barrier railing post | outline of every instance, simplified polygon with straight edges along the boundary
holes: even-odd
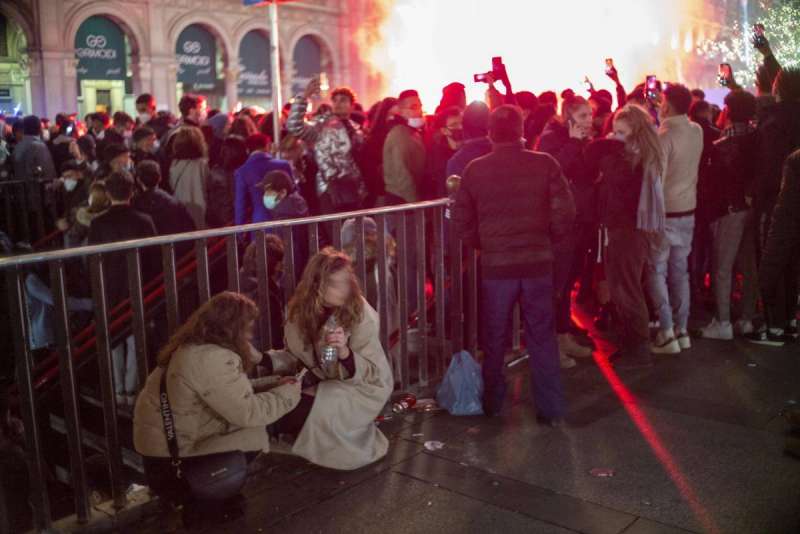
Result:
[[[115,396],[111,343],[111,337],[109,329],[108,312],[104,271],[104,259],[102,255],[98,254],[90,257],[90,271],[92,286],[92,295],[94,300],[96,341],[98,356],[99,378],[103,408],[105,439],[105,451],[110,470],[112,496],[115,508],[123,508],[126,503],[126,498],[122,470],[121,450],[117,420],[117,410]]]
[[[91,514],[91,506],[85,469],[76,380],[73,362],[72,345],[70,341],[69,315],[65,282],[65,272],[63,260],[58,260],[50,264],[51,283],[55,315],[56,339],[59,356],[59,377],[62,393],[62,399],[70,462],[70,477],[73,490],[77,521],[82,524],[88,522]]]
[[[419,386],[423,387],[428,385],[429,377],[427,310],[425,295],[427,268],[427,263],[425,215],[424,211],[419,209],[414,212],[416,238],[417,276],[415,283],[417,294],[418,309],[417,318],[417,329],[419,342],[417,359],[418,363],[418,372]]]
[[[39,531],[49,530],[51,524],[50,504],[46,484],[46,465],[42,448],[42,437],[40,431],[38,416],[38,407],[35,397],[32,379],[32,361],[29,344],[28,316],[24,290],[24,270],[17,268],[7,270],[6,277],[9,296],[9,307],[14,337],[16,368],[16,379],[21,398],[21,409],[25,428],[30,490],[30,500],[33,511],[34,526]]]

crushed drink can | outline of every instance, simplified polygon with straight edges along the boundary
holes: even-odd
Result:
[[[320,366],[325,373],[325,374],[329,376],[334,373],[338,359],[338,349],[334,346],[326,345],[322,347],[320,354]]]
[[[398,415],[402,414],[406,412],[413,407],[414,407],[417,401],[416,396],[412,394],[405,394],[397,401],[393,403],[392,408],[393,413]]]

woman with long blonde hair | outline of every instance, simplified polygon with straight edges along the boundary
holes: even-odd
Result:
[[[349,256],[327,247],[311,258],[288,306],[288,318],[285,328],[285,351],[269,351],[265,363],[277,372],[294,373],[298,368],[307,370],[303,380],[303,392],[299,407],[275,424],[277,434],[288,434],[296,437],[291,452],[323,467],[345,470],[356,469],[383,458],[388,449],[388,441],[373,423],[390,397],[394,383],[390,365],[379,339],[379,320],[376,312],[363,297]]]
[[[185,480],[179,477],[171,460],[161,408],[161,388],[163,379],[172,416],[180,458],[198,457],[232,451],[255,453],[270,450],[266,427],[295,408],[300,398],[300,383],[290,378],[285,379],[276,387],[264,392],[256,392],[246,374],[258,359],[251,344],[258,309],[251,299],[237,293],[224,292],[216,295],[194,312],[185,324],[178,329],[158,355],[158,366],[150,375],[136,402],[133,421],[135,450],[143,456],[146,478],[151,489],[165,500],[184,504],[184,521],[187,527],[222,517],[228,510],[229,501],[219,502],[197,501],[191,494]]]
[[[612,138],[596,140],[587,147],[587,159],[591,174],[598,180],[601,215],[600,219],[607,232],[607,245],[605,257],[605,269],[611,297],[620,318],[622,344],[619,351],[610,358],[613,363],[621,367],[647,367],[652,365],[649,335],[649,315],[642,283],[651,240],[663,232],[665,215],[661,177],[663,172],[664,158],[651,116],[639,105],[627,105],[615,113]]]

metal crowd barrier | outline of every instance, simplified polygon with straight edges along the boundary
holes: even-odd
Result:
[[[260,321],[262,348],[271,347],[265,230],[280,234],[285,245],[283,290],[287,301],[296,285],[293,228],[307,227],[310,255],[320,249],[320,235],[330,235],[333,247],[341,248],[340,230],[345,220],[354,218],[356,230],[355,267],[363,287],[369,274],[366,263],[364,217],[372,217],[377,225],[377,251],[386,251],[387,229],[393,229],[397,245],[396,259],[399,327],[392,333],[388,324],[390,263],[385,252],[377,255],[377,307],[380,312],[380,340],[390,357],[398,391],[421,390],[435,384],[442,377],[451,354],[462,349],[477,352],[477,270],[475,250],[465,248],[448,223],[448,200],[433,201],[332,215],[232,227],[93,246],[0,258],[9,296],[9,317],[13,327],[17,389],[25,428],[34,526],[39,531],[47,530],[53,522],[48,492],[54,460],[46,454],[43,431],[52,425],[39,387],[47,370],[38,368],[33,361],[25,295],[25,275],[36,265],[46,264],[53,293],[57,363],[57,375],[69,458],[66,478],[74,496],[74,519],[79,525],[88,522],[93,512],[85,463],[88,442],[103,453],[110,477],[110,492],[115,510],[125,507],[128,482],[123,464],[130,465],[130,450],[124,456],[118,411],[115,401],[111,353],[114,342],[133,333],[141,385],[151,368],[154,357],[148,353],[148,318],[157,299],[163,297],[168,334],[172,334],[194,309],[181,309],[180,291],[194,291],[198,306],[210,298],[215,288],[239,291],[239,262],[243,237],[254,234],[257,251],[259,307],[265,320]],[[66,264],[78,260],[88,263],[94,307],[94,326],[73,336],[67,304]],[[100,439],[82,426],[78,366],[87,349],[94,348],[98,370],[102,410],[103,434]],[[125,254],[129,280],[113,280],[113,284],[128,284],[130,301],[109,309],[105,274],[109,254]],[[142,275],[142,250],[150,246],[160,249],[162,263],[159,278],[146,283]],[[176,244],[192,242],[194,260],[176,262]],[[214,277],[212,249],[223,256],[228,277]],[[415,353],[409,352],[409,329],[415,326],[420,336]],[[414,251],[417,277],[412,279],[406,259]],[[419,307],[410,310],[409,297],[415,294]],[[426,296],[428,278],[433,288]],[[416,235],[407,235],[410,227]]]
[[[47,231],[44,203],[45,194],[44,189],[46,184],[53,180],[28,179],[0,181],[0,208],[3,213],[0,219],[3,224],[2,230],[6,232],[13,242],[26,242],[31,243],[44,237]]]

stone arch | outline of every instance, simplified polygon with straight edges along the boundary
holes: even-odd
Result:
[[[337,80],[340,78],[339,63],[334,53],[335,48],[327,35],[312,26],[304,25],[297,28],[293,33],[290,41],[288,51],[289,57],[293,57],[294,50],[298,42],[304,37],[309,36],[315,39],[320,45],[324,55],[329,59],[331,72]]]
[[[143,55],[149,55],[148,48],[149,44],[139,23],[132,21],[132,17],[121,8],[116,5],[107,2],[95,1],[78,8],[66,17],[65,30],[62,43],[65,50],[73,48],[76,35],[81,24],[91,16],[102,16],[110,19],[119,26],[128,38],[132,57],[137,58]]]
[[[226,66],[230,66],[232,59],[238,55],[238,49],[234,49],[229,32],[223,27],[203,14],[195,13],[189,13],[176,19],[170,26],[168,30],[168,41],[170,50],[174,50],[175,44],[182,31],[188,27],[194,24],[200,25],[210,32],[219,40],[222,45],[222,55]]]
[[[39,46],[37,37],[37,33],[33,29],[32,18],[13,3],[9,2],[0,2],[0,14],[4,15],[10,23],[13,23],[19,27],[25,36],[28,48],[35,48]]]

